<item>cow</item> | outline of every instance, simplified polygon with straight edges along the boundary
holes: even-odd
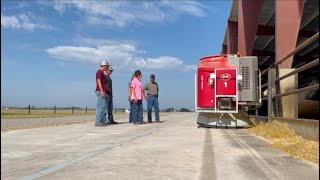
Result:
[[[315,89],[317,90],[312,90],[308,92],[305,96],[305,99],[308,100],[312,100],[319,101],[320,97],[320,94],[319,89]],[[316,79],[312,80],[309,84],[308,82],[308,86],[315,85],[315,84],[319,84],[319,81]]]

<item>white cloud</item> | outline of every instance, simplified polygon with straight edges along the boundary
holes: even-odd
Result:
[[[179,59],[175,57],[165,56],[160,56],[162,57],[154,58],[148,58],[145,60],[141,60],[138,65],[144,66],[145,67],[149,69],[175,69],[180,66],[183,65],[183,62]]]
[[[139,24],[149,22],[158,22],[169,21],[176,18],[181,15],[186,14],[197,17],[201,17],[206,15],[204,6],[201,3],[193,1],[125,1],[89,1],[69,0],[67,1],[61,1],[45,2],[41,1],[41,4],[45,4],[50,5],[57,11],[62,14],[69,9],[73,9],[77,10],[82,14],[84,14],[86,22],[90,24],[101,24],[109,26],[124,27],[130,24]]]
[[[144,58],[139,56],[145,52],[145,51],[137,49],[134,43],[115,41],[104,40],[85,38],[80,38],[75,41],[83,45],[79,46],[58,46],[46,49],[46,51],[50,57],[57,59],[61,61],[79,62],[85,64],[90,64],[99,65],[100,61],[107,60],[112,66],[121,71],[125,71],[139,68],[140,69],[165,70],[170,71],[186,71],[195,69],[195,65],[184,65],[182,60],[176,57],[168,56],[162,56],[155,58]]]
[[[147,69],[155,69],[173,71],[177,71],[175,70],[182,71],[195,70],[196,65],[184,65],[182,61],[178,58],[170,56],[161,56],[157,58],[148,58],[145,60],[141,60],[136,62],[137,64],[137,66],[141,66]]]
[[[52,29],[50,26],[33,22],[31,21],[36,18],[29,15],[23,14],[22,14],[15,16],[5,16],[1,11],[1,26],[5,28],[22,29],[32,31],[35,29]]]
[[[165,0],[160,2],[163,4],[161,5],[169,7],[176,11],[176,12],[189,14],[191,15],[200,17],[205,16],[205,13],[203,9],[205,9],[205,8],[201,3],[194,1],[179,1]]]

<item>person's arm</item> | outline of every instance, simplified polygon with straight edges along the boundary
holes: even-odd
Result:
[[[131,85],[129,86],[128,87],[128,91],[129,101],[131,101],[132,89]]]
[[[132,88],[133,100],[136,101],[137,101],[137,96],[136,95],[135,88]]]
[[[108,75],[105,75],[106,81],[106,89],[107,87],[106,93],[107,95],[111,95],[110,89],[111,85],[110,87],[110,82],[107,76]]]
[[[147,96],[146,96],[145,92],[147,89],[147,84],[145,84],[142,90],[142,94],[145,100],[147,100]]]
[[[157,99],[159,96],[159,87],[157,83]]]
[[[142,95],[143,95],[145,100],[147,100],[147,97],[144,90],[142,90]]]
[[[132,95],[131,93],[132,99],[133,101],[137,101],[137,98],[135,90],[136,86],[136,85],[133,81],[131,84],[131,89]]]
[[[130,97],[132,92],[132,88],[130,87],[128,87],[128,96]]]
[[[102,86],[101,78],[100,80],[98,77],[97,82],[98,86],[101,92],[101,96],[104,97],[104,94],[105,96]]]

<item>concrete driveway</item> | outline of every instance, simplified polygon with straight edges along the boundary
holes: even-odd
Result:
[[[126,116],[116,119],[121,124],[104,127],[95,127],[93,122],[80,124],[4,132],[1,133],[1,179],[123,179],[133,180],[148,179],[152,180],[159,179],[199,179],[203,180],[210,179],[232,180],[237,179],[281,179],[285,180],[300,179],[319,179],[319,166],[311,163],[294,159],[278,150],[273,148],[263,139],[252,136],[242,129],[218,129],[198,128],[196,124],[197,113],[163,113],[159,116],[164,123],[156,123],[137,125],[128,124]]]

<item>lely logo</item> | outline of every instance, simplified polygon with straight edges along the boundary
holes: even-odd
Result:
[[[224,80],[222,81],[227,81],[231,79],[231,75],[228,73],[224,73],[220,75],[220,79]]]

